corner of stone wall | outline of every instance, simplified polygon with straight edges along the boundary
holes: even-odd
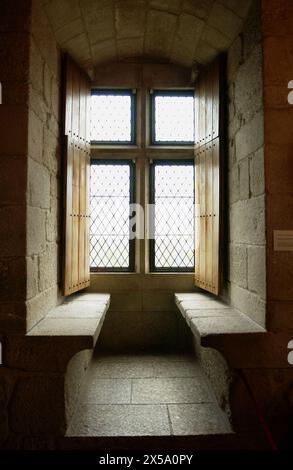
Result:
[[[242,32],[236,39],[228,51],[228,64],[227,68],[228,96],[228,198],[226,202],[229,208],[228,221],[228,258],[224,294],[236,308],[249,316],[260,325],[265,326],[266,320],[266,270],[265,203],[264,144],[263,68],[263,56],[261,26],[261,1],[254,1]]]

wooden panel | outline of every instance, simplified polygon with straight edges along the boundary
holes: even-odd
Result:
[[[200,189],[199,191],[200,185],[199,183],[200,179],[200,149],[195,154],[195,166],[194,170],[195,180],[195,225],[194,229],[195,237],[195,281],[199,283],[200,281],[200,223],[201,220],[200,215]]]
[[[220,259],[220,251],[221,247],[220,240],[220,222],[219,218],[220,214],[220,143],[219,138],[213,141],[212,156],[212,165],[213,207],[213,216],[212,220],[213,224],[212,230],[213,238],[213,254],[212,285],[212,293],[218,294],[220,290],[221,286]]]
[[[206,266],[206,276],[205,278],[206,288],[212,289],[213,269],[213,167],[212,169],[213,162],[212,145],[208,144],[206,147],[205,158],[205,174],[206,178],[205,183],[205,197],[206,203],[205,207],[206,239],[205,243],[206,247],[206,258],[205,262]]]
[[[65,109],[65,135],[69,135],[71,133],[72,125],[72,112],[73,90],[73,70],[71,64],[67,67],[66,75],[65,94],[66,94]]]
[[[205,148],[200,150],[200,156],[199,160],[200,164],[199,171],[199,181],[200,203],[200,257],[199,261],[200,265],[200,279],[205,280],[206,278],[206,224],[205,220],[206,216],[206,196],[205,189],[206,177],[205,154]]]
[[[200,145],[200,140],[199,121],[199,101],[198,90],[198,86],[195,87],[194,102],[194,127],[195,131],[194,136],[195,146],[196,150]]]
[[[212,129],[213,139],[220,137],[220,75],[221,63],[219,59],[211,66],[212,80],[212,96],[213,120],[213,124]],[[223,92],[224,94],[224,89]]]
[[[221,174],[220,170],[221,164],[221,158],[220,153],[222,136],[220,135],[222,127],[220,120],[222,115],[222,101],[220,97],[220,90],[224,91],[222,81],[221,62],[219,59],[202,72],[195,90],[197,96],[199,116],[196,122],[196,135],[199,135],[199,144],[195,145],[195,272],[195,284],[203,289],[218,295],[221,287],[220,252],[221,248],[220,231]]]
[[[201,146],[205,144],[205,133],[206,135],[205,128],[205,83],[204,79],[200,78],[198,91],[199,89],[199,105],[198,103],[199,111],[199,118],[198,120],[199,124],[199,145]]]
[[[212,70],[208,68],[205,79],[206,82],[205,91],[205,143],[210,142],[212,139],[213,127],[213,77]]]
[[[89,186],[90,164],[89,134],[90,118],[90,83],[86,74],[68,57],[66,63],[66,73],[65,116],[64,129],[66,140],[65,177],[66,184],[65,193],[65,234],[63,286],[65,296],[88,286],[90,277],[89,256]]]

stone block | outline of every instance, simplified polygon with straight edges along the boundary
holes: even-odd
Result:
[[[213,61],[218,56],[219,52],[217,49],[201,40],[195,52],[195,59],[198,63],[203,65],[207,65]]]
[[[240,286],[240,287],[247,288],[247,251],[246,246],[240,245],[229,245],[229,254],[230,258],[229,267],[230,269],[229,280],[234,283]]]
[[[133,379],[132,384],[132,403],[138,404],[167,403],[203,403],[207,402],[211,403],[215,401],[215,399],[206,383],[205,379],[201,376],[191,377],[153,378]]]
[[[44,252],[39,255],[39,290],[43,291],[57,284],[59,276],[58,275],[58,269],[59,265],[58,260],[58,248],[57,244],[53,243],[47,244]]]
[[[34,256],[27,257],[26,260],[27,283],[27,299],[30,299],[38,294],[38,279],[39,275],[38,256],[36,255],[32,255]]]
[[[53,78],[52,81],[52,97],[51,106],[52,112],[57,120],[58,121],[59,121],[61,113],[60,112],[60,90],[59,85],[55,78]]]
[[[221,1],[219,2],[232,11],[238,16],[245,19],[249,11],[250,7],[254,0],[219,0]]]
[[[42,209],[35,207],[30,207],[30,205],[27,209],[27,255],[30,256],[34,254],[38,254],[44,251],[46,244],[45,222],[46,218],[46,211]]]
[[[253,292],[260,296],[262,299],[266,299],[266,247],[248,247],[248,289]]]
[[[46,123],[48,116],[50,109],[49,111],[49,106],[45,101],[42,96],[38,91],[33,88],[31,84],[29,84],[28,89],[28,101],[30,109],[30,112],[34,112],[37,117],[41,120],[43,124]]]
[[[231,427],[227,417],[221,409],[215,404],[170,404],[168,406],[172,427],[174,434],[178,436],[191,435],[201,435],[224,434],[231,433]]]
[[[28,149],[28,154],[32,159],[41,163],[43,154],[43,124],[39,117],[32,111],[29,112]]]
[[[0,156],[0,173],[1,177],[0,194],[1,205],[20,205],[25,204],[26,196],[26,178],[27,164],[25,156]],[[14,189],[17,188],[17,191]]]
[[[231,44],[231,38],[227,36],[213,27],[207,24],[206,24],[204,28],[203,32],[201,36],[202,40],[211,46],[220,51],[223,51],[228,49]]]
[[[81,16],[81,14],[78,0],[67,0],[60,2],[60,0],[53,0],[45,5],[45,10],[47,14],[54,31],[58,30],[59,28]]]
[[[76,36],[80,35],[84,33],[84,27],[81,16],[72,21],[66,24],[60,28],[55,32],[55,35],[58,40],[58,43],[62,46],[66,43],[73,39]]]
[[[264,162],[264,149],[262,148],[256,152],[250,159],[250,192],[252,196],[258,196],[264,194],[265,190],[265,185]]]
[[[47,242],[57,242],[60,238],[60,215],[58,202],[60,202],[54,198],[51,198],[51,206],[50,211],[46,211],[46,238]]]
[[[100,8],[100,6],[97,2],[96,8],[87,13],[84,18],[87,29],[90,44],[95,44],[99,42],[104,41],[111,38],[113,39],[115,35],[115,31],[113,9],[112,5],[105,6],[104,8]],[[130,24],[127,22],[128,16],[125,18],[122,17],[122,12],[119,8],[119,3],[116,10],[117,20],[117,25],[118,29],[117,31],[118,37],[133,37],[133,34],[125,35],[125,31],[123,35],[123,27],[125,30],[125,24],[122,23],[126,21],[126,26]],[[131,11],[132,15],[134,12],[138,13],[139,10],[136,10],[134,6]],[[140,18],[137,19],[139,25]],[[140,34],[136,34],[135,36],[140,36]],[[129,10],[127,10],[128,14],[129,16]],[[141,14],[143,15],[143,10]],[[124,1],[123,4],[124,7]]]
[[[149,291],[147,292],[143,292],[142,295],[143,310],[147,312],[148,311],[176,311],[177,309],[174,300],[174,291],[167,292],[159,291]]]
[[[111,292],[111,299],[110,310],[115,311],[138,311],[142,309],[142,304],[141,293],[136,291],[130,291],[125,293],[117,292]]]
[[[125,38],[127,39],[121,39],[117,41],[117,51],[119,59],[133,57],[138,57],[142,55],[143,53],[143,38],[133,38],[129,39]]]
[[[264,131],[263,114],[260,110],[249,123],[248,123],[239,130],[236,135],[236,157],[238,161],[250,155],[258,150],[264,143]]]
[[[249,181],[250,183],[250,178],[249,170],[250,172],[249,165],[249,159],[244,159],[239,162],[239,196],[241,200],[245,200],[249,199],[250,193],[250,186]]]
[[[260,326],[265,327],[266,319],[266,305],[265,301],[255,294],[250,292],[247,290],[240,287],[233,283],[231,283],[231,302],[233,306],[239,310],[244,313],[254,321],[260,325]]]
[[[91,47],[92,52],[93,56],[94,56],[99,58],[99,63],[101,63],[113,60],[116,56],[116,45],[114,39],[110,39],[96,44]]]
[[[117,273],[113,274],[107,273],[97,273],[99,274],[91,273],[91,285],[86,292],[102,292],[106,293],[108,292],[115,293],[124,292],[136,291],[137,292],[141,290],[141,285],[143,276],[138,273]]]
[[[238,201],[239,199],[240,186],[239,185],[239,170],[238,166],[236,166],[232,168],[232,169],[229,173],[229,205],[230,205]]]
[[[52,78],[51,73],[47,64],[45,63],[44,67],[43,82],[44,80],[43,86],[44,94],[44,98],[48,107],[51,103],[52,89]]]
[[[172,42],[171,39],[175,33],[177,18],[174,14],[167,13],[160,11],[154,10],[150,10],[147,19],[146,31],[145,40],[145,51],[148,56],[159,57],[163,58],[169,56],[171,46]]]
[[[47,15],[46,15],[43,7],[38,0],[32,0],[32,17],[31,32],[33,40],[37,46],[44,61],[46,62],[54,77],[58,77],[60,73],[60,52],[57,46],[55,38],[53,34],[52,27],[49,23]]]
[[[69,362],[66,370],[65,385],[65,396],[66,416],[66,420],[68,424],[77,406],[80,392],[84,383],[88,367],[90,362],[92,358],[92,350],[84,350],[74,355]]]
[[[230,217],[230,238],[231,242],[249,244],[263,245],[265,242],[265,204],[263,195],[258,197],[243,201],[239,201],[231,206]]]
[[[70,424],[67,434],[67,436],[145,436],[165,436],[171,434],[166,405],[91,405],[86,404],[81,406]]]
[[[235,79],[239,68],[242,61],[242,46],[240,36],[237,36],[237,37],[232,44],[228,51],[228,61],[227,65],[228,81],[230,82]]]
[[[26,235],[25,231],[26,223],[26,219],[25,206],[9,206],[5,207],[0,207],[0,216],[1,220],[0,229],[0,237],[1,255],[5,257],[13,257],[24,256],[25,252]]]
[[[210,10],[213,4],[213,0],[201,0],[194,2],[194,0],[184,0],[182,8],[184,12],[185,12],[194,16],[202,19],[206,19],[209,16]]]
[[[47,169],[42,165],[41,165],[30,158],[28,160],[28,202],[31,206],[46,209],[50,209],[50,175]]]
[[[33,87],[42,94],[43,92],[43,75],[44,63],[38,47],[37,46],[34,40],[31,40],[30,49],[30,63],[29,76],[29,80]]]
[[[57,285],[50,288],[39,294],[33,298],[27,301],[27,331],[30,331],[48,312],[50,310],[56,306],[59,302],[59,294]]]
[[[208,25],[212,26],[223,33],[226,36],[232,39],[234,39],[241,30],[242,29],[243,21],[230,10],[223,5],[219,3],[214,3],[209,16],[208,21]]]
[[[254,48],[252,52],[245,62],[239,67],[237,74],[237,78],[235,81],[235,106],[245,122],[249,122],[254,116],[263,106],[263,54],[261,45],[259,45]]]
[[[42,151],[43,149],[43,160],[44,164],[48,169],[48,170],[54,174],[57,173],[61,163],[60,160],[60,143],[54,134],[50,130],[45,127],[44,129],[43,144]]]
[[[248,15],[245,21],[245,25],[243,31],[243,57],[245,61],[249,56],[251,52],[254,48],[256,44],[262,43],[262,25],[261,21],[262,15],[262,2],[259,0],[253,0],[251,3],[251,7]]]
[[[50,194],[52,199],[57,201],[56,202],[55,206],[59,202],[57,200],[61,198],[62,192],[61,181],[59,176],[52,174],[50,180]]]
[[[151,0],[150,2],[150,6],[153,8],[160,10],[166,10],[174,13],[178,13],[180,10],[180,0]]]
[[[201,20],[191,15],[185,14],[180,15],[179,23],[172,49],[171,55],[174,59],[174,62],[178,62],[185,65],[189,64],[191,66],[194,60],[194,55],[196,47],[200,39],[204,26],[204,22]]]
[[[28,115],[26,106],[15,106],[2,104],[0,107],[0,123],[1,133],[0,154],[8,156],[9,155],[26,155],[27,148]]]
[[[146,5],[143,0],[138,0],[134,3],[127,0],[122,2],[117,2],[115,5],[115,27],[116,31],[117,39],[126,38],[134,38],[143,37],[145,29]],[[103,14],[105,8],[100,16],[100,21],[104,23],[102,28],[105,30],[107,26],[107,22],[103,21]],[[113,16],[112,7],[109,7],[109,16],[112,20],[113,25]],[[110,35],[111,31],[108,27],[108,38]]]

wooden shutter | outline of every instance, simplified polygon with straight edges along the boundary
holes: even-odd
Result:
[[[90,166],[90,139],[89,135],[90,127],[90,82],[87,75],[67,56],[65,61],[64,74],[65,81],[64,132],[65,158],[64,179],[65,183],[64,210],[64,220],[65,224],[64,235],[64,256],[63,287],[64,295],[69,295],[90,285],[89,248],[89,188]]]
[[[221,221],[220,217],[221,207],[221,194],[222,162],[221,153],[223,141],[222,129],[223,125],[223,59],[219,58],[201,73],[196,84],[195,93],[195,220],[195,285],[218,296],[221,288]]]

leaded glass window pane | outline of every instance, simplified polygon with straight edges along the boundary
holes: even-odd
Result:
[[[124,90],[97,90],[93,89],[91,99],[91,141],[94,143],[115,144],[133,144],[135,139],[134,132],[135,125],[134,118],[135,95],[132,91]]]
[[[173,144],[178,145],[186,145],[194,143],[194,96],[192,91],[177,92],[159,91],[153,91],[152,96],[152,140],[154,144],[165,144],[169,145]]]
[[[152,165],[152,185],[154,208],[154,237],[151,264],[154,270],[192,270],[194,266],[194,171],[192,162],[181,162],[179,163],[167,161],[163,163],[155,162]]]
[[[129,215],[130,217],[130,205],[132,197],[132,168],[130,163],[109,163],[94,161],[91,166],[91,195],[90,200],[91,208],[90,245],[91,270],[131,270],[129,231],[130,229]]]

